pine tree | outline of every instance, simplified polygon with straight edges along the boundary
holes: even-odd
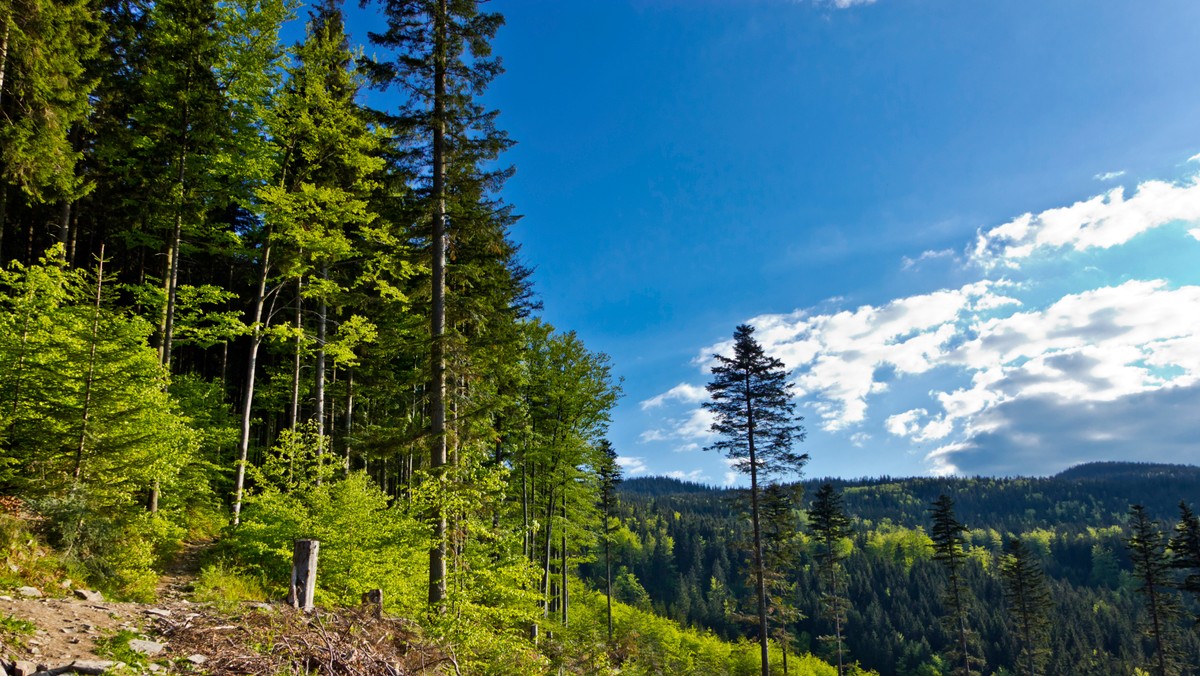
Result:
[[[966,527],[955,518],[953,499],[943,493],[936,499],[930,512],[933,524],[930,535],[934,552],[933,559],[942,565],[948,577],[944,602],[946,609],[944,622],[949,632],[954,636],[955,645],[948,655],[949,661],[955,664],[953,673],[968,676],[974,672],[973,667],[981,661],[974,653],[973,634],[968,625],[968,608],[970,592],[963,577],[964,569],[967,562],[965,550],[965,537]]]
[[[1020,539],[1012,538],[1006,545],[1006,551],[1000,563],[1000,573],[1010,614],[1016,623],[1020,640],[1020,650],[1017,666],[1028,676],[1039,676],[1045,673],[1045,665],[1049,655],[1049,612],[1051,608],[1051,595],[1045,576],[1032,551]]]
[[[848,601],[840,591],[838,584],[841,578],[840,563],[844,558],[841,547],[841,542],[852,535],[849,517],[845,514],[841,496],[830,483],[825,483],[818,490],[808,514],[808,527],[818,545],[817,560],[826,589],[822,596],[822,605],[835,630],[832,638],[836,647],[838,675],[844,674],[843,644],[843,628],[845,624]]]
[[[1138,583],[1137,591],[1144,599],[1143,635],[1151,644],[1151,663],[1145,666],[1156,676],[1174,676],[1179,673],[1177,638],[1175,625],[1179,611],[1177,601],[1172,592],[1173,583],[1170,577],[1170,562],[1166,555],[1166,543],[1164,535],[1158,525],[1148,515],[1143,505],[1136,504],[1131,507],[1131,535],[1125,540],[1134,568],[1134,576]]]
[[[1168,546],[1172,568],[1183,572],[1184,577],[1179,587],[1200,601],[1200,519],[1185,502],[1181,500],[1179,504],[1180,520],[1176,525]],[[1195,625],[1200,625],[1200,616],[1194,618]]]
[[[717,364],[712,367],[713,380],[706,387],[712,399],[702,405],[715,416],[712,428],[719,438],[706,449],[723,452],[734,468],[750,477],[750,497],[753,538],[753,561],[758,610],[758,623],[762,674],[769,675],[766,575],[760,512],[760,481],[772,475],[799,472],[809,456],[793,451],[794,444],[803,440],[804,433],[791,396],[792,387],[782,361],[768,356],[753,336],[754,327],[743,324],[735,328],[733,356],[714,355]]]

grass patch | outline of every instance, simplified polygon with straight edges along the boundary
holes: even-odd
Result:
[[[122,630],[113,635],[99,638],[95,641],[97,654],[123,663],[134,669],[139,669],[148,665],[148,659],[146,655],[132,649],[129,644],[131,640],[142,638],[138,633],[128,630]]]
[[[0,643],[8,645],[14,645],[18,647],[23,647],[25,638],[34,634],[37,628],[34,624],[28,621],[14,617],[10,614],[5,618],[0,619]]]
[[[266,601],[267,594],[260,580],[242,569],[220,560],[203,566],[194,584],[193,601],[212,603],[221,611],[229,611],[242,602]]]

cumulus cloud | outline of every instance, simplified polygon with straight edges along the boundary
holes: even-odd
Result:
[[[681,470],[675,470],[667,472],[666,476],[684,481],[699,482],[707,481],[709,478],[702,469],[696,469],[691,471],[685,472]]]
[[[628,476],[634,476],[648,472],[648,467],[642,457],[618,456],[616,459],[617,464],[622,468],[624,474]]]
[[[1096,248],[1110,248],[1127,242],[1143,232],[1175,222],[1200,220],[1200,175],[1180,182],[1148,181],[1137,186],[1133,196],[1126,198],[1124,188],[1117,187],[1105,193],[1066,207],[1049,209],[1037,214],[1027,213],[1007,223],[979,232],[970,254],[973,260],[986,268],[1002,266],[1014,267],[1037,252],[1069,248],[1080,251]]]
[[[696,386],[686,383],[680,383],[669,390],[641,402],[639,407],[644,410],[661,407],[665,402],[676,401],[687,403],[698,403],[707,399],[709,395],[704,387]]]
[[[1127,173],[1123,170],[1117,171],[1107,172],[1096,174],[1093,178],[1096,180],[1104,182],[1110,181],[1123,176]]]
[[[1195,239],[1200,241],[1200,228],[1192,228],[1187,232]]]

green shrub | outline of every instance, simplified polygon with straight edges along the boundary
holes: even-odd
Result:
[[[266,601],[267,595],[260,580],[242,569],[224,561],[220,560],[203,567],[195,581],[193,597],[195,601],[212,603],[225,612],[229,612],[238,604],[245,601]]]

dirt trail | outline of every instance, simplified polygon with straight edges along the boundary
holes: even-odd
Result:
[[[188,598],[203,552],[211,543],[201,542],[186,544],[158,582],[158,600],[151,604],[117,602],[95,597],[91,599],[79,598],[74,588],[61,586],[37,590],[42,596],[27,596],[18,592],[0,596],[0,620],[10,617],[32,623],[36,628],[34,635],[21,637],[4,645],[2,652],[5,658],[11,657],[53,667],[67,664],[75,660],[108,660],[97,652],[97,639],[112,636],[121,631],[131,631],[150,639],[158,635],[160,623],[185,621],[198,610]]]

